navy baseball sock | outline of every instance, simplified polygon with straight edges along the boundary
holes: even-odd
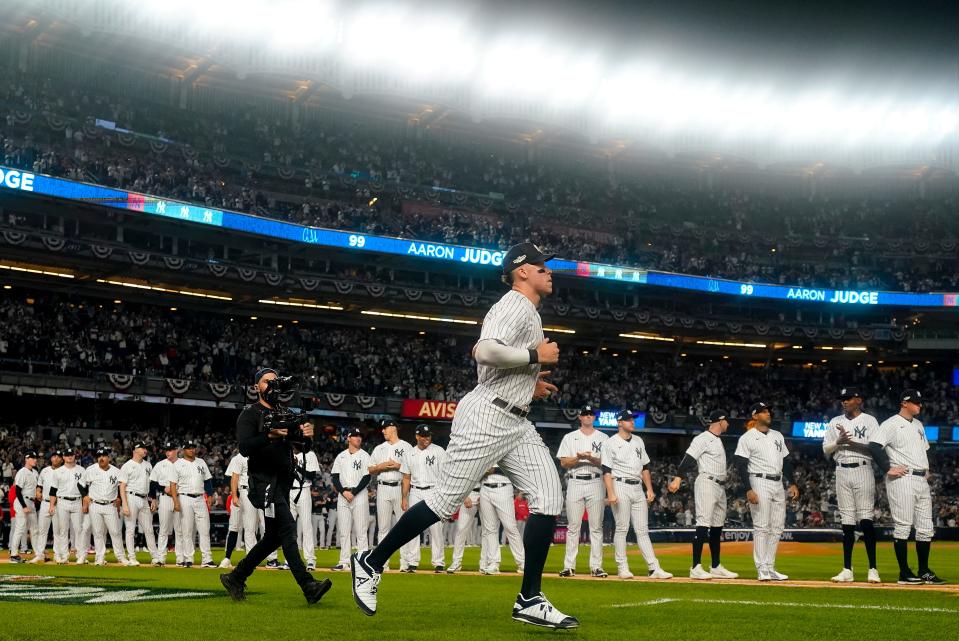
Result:
[[[693,544],[693,550],[692,567],[695,567],[701,563],[702,551],[707,537],[708,529],[706,526],[697,526],[695,532]]]
[[[232,531],[228,533],[226,543],[225,558],[230,559],[231,556],[236,546],[238,538],[238,532],[232,532]]]
[[[907,539],[894,539],[894,547],[895,553],[900,570],[900,574],[906,574],[910,572],[910,569],[908,565],[907,546]]]
[[[918,560],[918,573],[920,576],[930,571],[928,564],[931,546],[931,541],[916,541],[916,548]]]
[[[435,514],[427,505],[425,501],[421,501],[406,511],[403,515],[380,542],[371,552],[367,561],[375,570],[381,571],[391,556],[405,544],[434,524],[440,521],[440,517]]]
[[[721,540],[723,528],[721,527],[711,527],[709,533],[709,546],[711,558],[711,567],[714,568],[718,567],[721,563],[720,558]]]
[[[537,514],[531,514],[528,519],[523,536],[525,556],[525,565],[521,591],[521,595],[527,599],[536,596],[542,591],[541,584],[543,570],[554,533],[556,516]]]
[[[852,556],[855,540],[855,525],[850,525],[842,524],[843,540],[843,561],[845,569],[852,569]]]
[[[876,536],[873,521],[869,519],[864,519],[860,521],[860,528],[863,533],[863,539],[870,569],[874,569],[877,567],[876,562]]]

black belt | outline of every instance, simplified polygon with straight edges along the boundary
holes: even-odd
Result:
[[[113,501],[105,501],[95,500],[94,498],[93,502],[99,505],[109,505],[113,504]]]
[[[911,475],[925,477],[927,473],[927,470],[911,470],[910,473]]]
[[[493,405],[506,410],[512,414],[520,418],[524,418],[529,414],[529,410],[520,408],[513,405],[499,397],[494,397],[492,401]]]
[[[616,477],[614,477],[615,480],[630,485],[638,485],[642,483],[642,481],[637,479],[627,479]]]
[[[783,478],[781,475],[761,474],[750,474],[750,476],[758,478],[763,478],[767,480],[775,481],[779,481]]]
[[[726,479],[719,477],[714,476],[707,474],[703,475],[710,480],[711,480],[716,483],[722,485],[726,483]]]
[[[379,481],[379,484],[386,486],[392,487],[396,487],[400,485],[400,482],[396,481]]]
[[[60,500],[71,500],[71,501],[80,499],[80,497],[76,497],[58,496],[57,498]]]
[[[504,487],[505,487],[512,484],[510,483],[483,483],[484,488],[485,487],[494,489]]]
[[[432,488],[434,486],[414,486],[413,485],[414,489],[421,490],[427,490]]]
[[[142,494],[130,491],[128,491],[128,495],[129,494],[136,496],[140,498],[147,498],[147,496],[146,494]]]
[[[570,478],[577,480],[590,480],[599,479],[601,475],[572,475]]]
[[[197,498],[202,496],[202,494],[179,493],[180,495],[185,496],[192,498]]]
[[[239,486],[239,488],[237,489],[243,490],[247,490],[248,488],[248,486]]]
[[[854,463],[840,463],[839,466],[843,468],[855,468],[870,464],[866,461],[862,461]]]
[[[480,491],[480,487],[475,487],[477,488],[473,488],[472,492],[478,492]]]

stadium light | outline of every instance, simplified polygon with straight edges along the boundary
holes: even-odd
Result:
[[[415,320],[424,320],[434,322],[440,322],[456,324],[477,325],[478,321],[474,320],[458,319],[447,317],[438,317],[425,315],[398,313],[369,310],[362,310],[361,314],[366,315]]]
[[[643,340],[667,342],[675,342],[674,338],[659,336],[658,335],[634,333],[620,333],[619,336],[625,338],[637,340]],[[603,350],[606,350],[604,346]]]
[[[279,300],[259,299],[258,302],[262,304],[267,304],[271,305],[293,307],[341,311],[345,308],[341,306],[320,304],[307,301],[301,301],[289,300],[287,301]]]

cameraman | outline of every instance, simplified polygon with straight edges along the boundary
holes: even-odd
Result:
[[[281,547],[294,577],[301,588],[309,604],[317,603],[332,585],[330,580],[317,581],[307,572],[297,548],[296,527],[289,505],[289,497],[293,482],[294,470],[293,448],[289,437],[295,437],[305,450],[312,449],[313,425],[305,420],[297,428],[264,430],[264,421],[287,410],[278,401],[282,385],[290,383],[290,379],[279,379],[277,371],[266,368],[258,371],[254,378],[259,397],[258,402],[245,408],[237,419],[237,437],[240,453],[248,457],[249,499],[255,507],[265,509],[265,534],[237,565],[232,572],[220,575],[221,582],[235,601],[244,600],[245,581],[268,555]]]

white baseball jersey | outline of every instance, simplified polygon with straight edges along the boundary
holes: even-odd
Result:
[[[82,466],[76,465],[69,467],[65,464],[54,471],[51,483],[51,487],[57,487],[57,497],[63,497],[78,498],[81,496],[79,486],[82,485],[85,470]]]
[[[609,438],[603,445],[601,458],[602,466],[610,468],[613,478],[640,480],[643,466],[651,462],[641,437],[633,434],[629,440],[624,439],[617,433]]]
[[[823,442],[824,447],[835,443],[840,435],[839,427],[843,428],[849,436],[852,442],[868,447],[869,443],[880,428],[876,418],[866,413],[862,413],[853,419],[849,419],[844,415],[840,415],[833,418],[828,423]],[[847,448],[841,447],[831,455],[837,463],[853,463],[872,460],[868,454]]]
[[[386,462],[391,459],[401,464],[401,469],[397,470],[390,470],[382,472],[377,475],[377,480],[383,482],[397,482],[401,481],[404,474],[410,473],[409,466],[409,459],[413,446],[407,442],[402,440],[398,440],[393,444],[386,442],[379,444],[373,451],[371,457],[371,466],[375,466]]]
[[[445,459],[445,450],[436,444],[432,443],[424,449],[413,447],[410,454],[409,468],[411,477],[411,484],[415,487],[430,487],[436,484],[439,470]]]
[[[601,456],[603,444],[609,439],[608,435],[598,430],[594,430],[591,434],[587,435],[579,428],[564,435],[555,458],[576,457],[578,453],[589,451],[595,456]],[[568,475],[585,474],[595,474],[601,472],[601,468],[587,461],[581,461],[567,471]]]
[[[352,488],[356,487],[364,476],[368,475],[368,469],[370,465],[370,455],[360,448],[355,453],[350,453],[349,449],[345,449],[339,453],[335,459],[331,470],[331,474],[338,474],[340,483],[343,488]]]
[[[511,484],[510,479],[505,475],[498,472],[494,472],[486,475],[482,478],[482,484]]]
[[[929,466],[927,452],[930,446],[926,438],[923,424],[917,419],[910,421],[897,414],[882,423],[872,441],[884,446],[892,467],[904,466],[912,470],[927,470]]]
[[[515,290],[511,290],[492,306],[484,319],[479,340],[497,340],[510,347],[526,349],[535,349],[544,339],[541,319],[536,308],[528,298]],[[515,406],[524,407],[530,405],[541,365],[538,363],[525,365],[510,369],[498,369],[477,364],[478,383],[496,395]]]
[[[748,474],[781,475],[783,470],[782,460],[789,454],[784,438],[780,432],[771,429],[764,433],[757,428],[746,431],[738,440],[735,455],[748,459]]]
[[[320,467],[317,455],[312,451],[305,453],[305,464],[304,462],[304,453],[301,452],[294,455],[294,474],[293,489],[299,489],[301,486],[305,488],[311,487],[311,481],[307,479],[299,479],[299,471],[305,466],[305,472],[320,472]]]
[[[697,462],[699,474],[705,474],[724,479],[727,473],[727,463],[725,451],[720,438],[708,430],[697,435],[690,444],[685,453]]]
[[[151,475],[153,467],[149,461],[145,459],[138,464],[132,457],[120,467],[120,481],[126,484],[127,491],[142,495],[148,494]]]
[[[236,454],[231,460],[225,473],[227,477],[232,477],[233,474],[239,474],[238,485],[239,488],[249,487],[248,466],[248,458],[240,454]]]
[[[120,477],[120,470],[111,464],[105,470],[100,468],[99,464],[94,464],[86,469],[83,479],[83,484],[88,488],[88,496],[95,501],[112,501],[118,498],[118,488]]]
[[[166,489],[169,485],[171,481],[176,482],[176,478],[175,463],[165,458],[154,466],[150,476],[150,480],[159,484],[162,488]]]
[[[38,485],[41,489],[42,495],[42,500],[48,500],[50,495],[50,490],[52,486],[53,477],[55,470],[52,466],[46,466],[41,471],[38,478]]]
[[[174,465],[174,469],[176,476],[171,480],[177,484],[177,494],[204,494],[204,481],[213,478],[205,461],[199,457],[191,461],[181,458]]]
[[[24,500],[33,500],[38,484],[39,476],[36,469],[29,469],[25,467],[21,467],[17,472],[15,476],[14,483],[21,488],[23,494]]]

